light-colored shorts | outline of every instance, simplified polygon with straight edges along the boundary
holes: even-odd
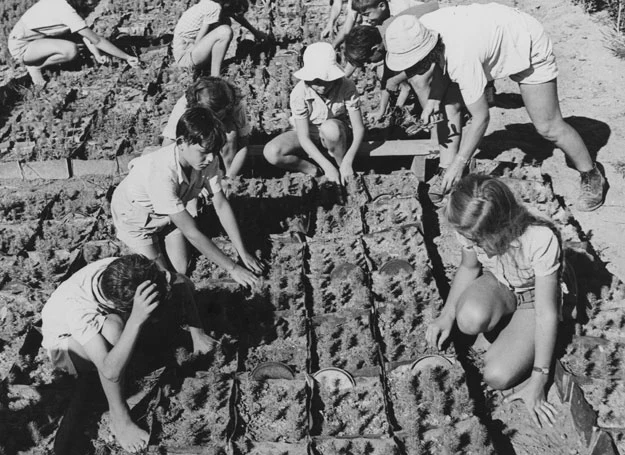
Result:
[[[532,85],[545,83],[556,79],[558,75],[558,70],[551,40],[545,31],[543,26],[533,17],[525,13],[520,13],[525,23],[530,34],[531,40],[530,68],[516,74],[509,76],[512,80],[520,84],[530,84]]]
[[[134,250],[143,248],[153,245],[158,245],[162,238],[173,236],[183,236],[182,232],[173,224],[168,216],[161,216],[153,214],[147,210],[128,201],[122,187],[123,181],[114,192],[111,203],[111,209],[113,222],[116,229],[116,234],[117,238],[126,244],[130,249]],[[197,203],[196,199],[187,204],[187,208],[191,213],[193,202]]]
[[[57,345],[47,351],[49,357],[55,368],[63,370],[76,377],[78,373],[69,353],[69,344],[70,336],[66,336],[58,339]]]
[[[193,61],[191,53],[194,47],[195,42],[181,37],[175,37],[172,43],[172,51],[175,63],[178,67],[192,69],[196,67],[196,65]]]
[[[10,53],[13,58],[22,64],[23,62],[24,55],[30,43],[31,42],[18,38],[25,35],[25,31],[24,27],[19,20],[14,27],[9,35],[7,46]]]

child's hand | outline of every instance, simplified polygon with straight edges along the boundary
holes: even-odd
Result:
[[[444,314],[441,315],[429,324],[426,331],[426,340],[431,347],[435,347],[441,350],[444,343],[449,337],[455,319]]]
[[[207,334],[203,330],[196,327],[191,327],[190,331],[193,347],[193,352],[203,354],[213,351],[220,342]]]
[[[133,301],[133,305],[129,319],[129,323],[131,321],[139,325],[143,325],[146,322],[150,315],[159,305],[159,294],[157,290],[156,284],[149,281],[144,281],[137,287]]]
[[[95,59],[96,59],[97,63],[102,64],[108,64],[111,60],[109,56],[107,55],[99,54],[101,55],[94,55]]]
[[[369,123],[375,124],[379,122],[381,120],[385,113],[385,111],[382,111],[378,110],[376,111],[367,113],[367,119]]]
[[[247,269],[236,264],[230,272],[231,277],[238,283],[243,286],[249,288],[253,288],[257,286],[259,282],[259,278]]]
[[[138,57],[129,57],[126,61],[132,68],[136,68],[140,66],[140,59],[139,61]]]
[[[546,423],[553,427],[556,420],[557,410],[546,400],[544,386],[544,381],[536,380],[532,377],[529,381],[519,388],[515,390],[513,387],[513,392],[505,398],[504,402],[507,403],[517,400],[522,400],[525,404],[528,411],[534,423],[540,428]]]
[[[262,274],[265,270],[266,266],[260,259],[246,251],[240,256],[242,261],[246,267],[248,269],[252,271],[257,274]]]
[[[333,182],[339,184],[341,184],[341,178],[340,174],[338,170],[332,166],[333,167],[328,167],[328,169],[324,169],[324,172],[328,180],[328,181]]]
[[[442,184],[442,189],[444,193],[449,192],[452,188],[462,177],[466,163],[465,161],[457,157],[447,169],[443,177]]]
[[[347,182],[347,178],[348,178],[354,175],[352,164],[345,161],[343,161],[341,165],[339,170],[341,179],[341,182],[344,186]]]
[[[321,31],[320,38],[322,40],[323,40],[327,38],[331,38],[332,34],[332,26],[328,25]]]
[[[421,119],[422,123],[428,125],[436,121],[432,117],[440,112],[440,101],[436,100],[429,99],[426,103],[421,114]],[[388,84],[387,87],[388,89]]]

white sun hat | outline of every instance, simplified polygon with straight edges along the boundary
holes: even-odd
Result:
[[[330,43],[322,42],[317,42],[308,46],[304,52],[303,57],[304,66],[293,74],[298,79],[306,81],[311,81],[317,79],[325,81],[333,81],[345,76],[344,72],[337,64],[335,51],[333,47]]]
[[[386,63],[389,68],[394,71],[402,71],[411,67],[428,55],[436,45],[439,36],[437,32],[431,30],[424,26],[415,16],[409,15],[402,15],[394,19],[387,29],[385,36],[385,41],[387,53],[386,58]]]

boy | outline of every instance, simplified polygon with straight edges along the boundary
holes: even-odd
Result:
[[[379,27],[386,21],[392,17],[405,14],[420,16],[436,10],[439,8],[437,0],[432,0],[424,2],[419,0],[348,0],[347,11],[347,15],[343,27],[334,39],[333,43],[334,47],[339,47],[356,23],[361,21],[366,24]],[[384,35],[385,26],[380,33]]]
[[[130,452],[136,452],[145,448],[148,441],[148,433],[136,425],[131,419],[128,406],[123,395],[124,374],[144,325],[161,303],[165,301],[170,293],[173,297],[181,300],[189,317],[190,332],[195,352],[205,353],[211,350],[214,342],[201,327],[190,282],[180,275],[174,276],[161,270],[156,263],[140,255],[133,254],[117,258],[106,258],[88,265],[74,274],[53,293],[42,310],[42,321],[43,345],[55,366],[76,375],[96,368],[109,405],[112,431],[122,448]]]
[[[130,172],[114,191],[111,204],[112,215],[118,238],[133,251],[154,260],[165,269],[171,266],[177,273],[186,274],[189,260],[188,242],[211,260],[228,271],[233,279],[243,286],[254,286],[259,282],[255,273],[262,273],[264,265],[245,248],[238,226],[230,205],[222,190],[218,160],[214,157],[225,144],[225,133],[221,123],[207,108],[195,107],[187,109],[178,122],[175,142],[156,151],[133,160]],[[210,196],[219,219],[244,264],[240,266],[223,253],[199,228],[193,216],[197,213],[197,198],[200,193],[206,193]],[[161,242],[165,245],[165,252],[162,251]]]
[[[287,170],[316,175],[320,167],[329,180],[338,184],[343,183],[347,177],[353,175],[353,161],[364,137],[365,130],[361,114],[359,96],[354,83],[344,76],[343,70],[338,66],[334,49],[329,43],[319,42],[309,45],[303,56],[304,66],[293,75],[301,80],[293,89],[290,96],[290,105],[294,130],[286,131],[275,138],[266,145],[263,152],[265,157],[270,163]],[[348,126],[348,120],[353,128],[353,140],[348,140],[351,132]]]

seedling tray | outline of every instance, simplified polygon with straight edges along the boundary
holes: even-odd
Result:
[[[349,388],[338,388],[331,385],[323,387],[316,383],[313,391],[312,406],[312,426],[311,435],[336,437],[351,436],[368,436],[379,437],[388,435],[390,427],[386,416],[384,392],[382,387],[382,383],[379,377],[355,377],[355,387]]]
[[[331,313],[340,313],[345,311],[358,310],[372,310],[372,297],[366,282],[362,281],[359,282],[358,278],[365,279],[364,272],[360,274],[353,272],[354,279],[350,279],[351,275],[342,280],[338,279],[334,280],[332,276],[328,275],[310,275],[308,278],[311,284],[313,305],[312,310],[314,315],[321,315]]]
[[[372,201],[376,201],[380,197],[389,195],[395,197],[417,197],[419,182],[416,176],[412,171],[403,170],[401,171],[394,171],[390,174],[386,175],[382,174],[367,174],[363,175],[363,180],[367,191]]]
[[[322,239],[351,238],[359,236],[363,233],[363,220],[360,208],[340,205],[337,205],[330,209],[326,209],[319,206],[316,213],[315,238]]]
[[[258,381],[251,379],[246,372],[237,376],[237,389],[235,402],[237,417],[237,429],[235,435],[235,441],[243,437],[252,441],[261,442],[282,442],[293,443],[304,442],[308,433],[309,424],[308,397],[310,393],[308,383],[303,379],[269,379]]]
[[[312,318],[313,328],[313,337],[316,355],[313,359],[313,368],[335,367],[342,368],[350,372],[361,369],[379,366],[380,362],[377,343],[375,342],[370,312],[346,312],[334,315],[317,316]],[[316,357],[317,365],[314,361]]]
[[[377,438],[362,438],[358,437],[350,438],[336,438],[314,437],[312,445],[313,455],[353,455],[357,454],[378,455],[404,455],[400,449],[395,440],[387,437]]]
[[[322,241],[312,240],[308,242],[308,247],[310,255],[308,262],[308,269],[312,275],[327,274],[331,274],[337,266],[347,263],[356,265],[366,272],[368,267],[362,242],[359,238],[349,238],[345,237],[336,239],[332,241]]]
[[[366,205],[364,211],[364,220],[367,232],[371,233],[383,231],[396,228],[403,225],[413,225],[421,222],[422,209],[416,197],[395,197],[391,195],[387,197],[381,196],[373,202]]]
[[[394,227],[386,229],[383,231],[363,236],[363,241],[367,256],[371,262],[371,267],[372,271],[379,271],[389,261],[395,259],[399,259],[407,261],[414,269],[422,269],[430,267],[430,261],[428,257],[423,235],[419,224],[411,224],[398,228]]]

